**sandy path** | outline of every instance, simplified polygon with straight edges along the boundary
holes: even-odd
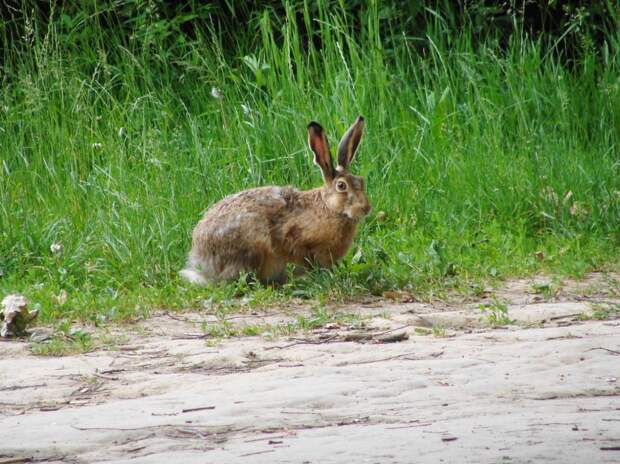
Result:
[[[343,342],[347,327],[330,327],[308,334],[268,341],[258,337],[227,339],[214,346],[186,334],[195,332],[206,315],[156,316],[143,324],[118,351],[102,351],[61,358],[34,357],[23,342],[0,342],[0,462],[251,463],[315,463],[470,462],[474,463],[571,462],[620,462],[620,319],[581,320],[575,314],[591,314],[593,308],[614,307],[619,301],[614,281],[596,278],[596,290],[584,297],[583,287],[573,287],[553,296],[553,301],[539,301],[516,283],[502,293],[510,301],[509,314],[518,324],[502,329],[485,328],[476,303],[437,307],[415,303],[374,305],[352,309],[367,316],[368,332],[403,328],[411,338],[395,343]],[[448,328],[448,337],[418,336],[413,326],[439,323]],[[290,318],[273,311],[267,317],[273,320]]]

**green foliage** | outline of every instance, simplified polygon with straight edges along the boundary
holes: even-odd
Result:
[[[602,305],[593,305],[593,311],[592,318],[597,320],[601,320],[616,319],[620,317],[620,304],[616,304]]]
[[[505,40],[481,33],[472,22],[456,28],[457,17],[440,6],[411,13],[413,23],[424,20],[424,35],[397,29],[392,4],[359,2],[346,11],[334,2],[253,3],[247,5],[125,1],[121,2],[86,2],[81,8],[58,2],[45,14],[26,3],[13,18],[4,15],[0,107],[0,294],[22,291],[41,306],[43,320],[80,317],[94,322],[141,317],[151,308],[203,307],[207,299],[218,305],[242,295],[249,305],[294,297],[342,299],[399,287],[429,295],[444,288],[463,287],[470,282],[545,271],[575,274],[617,266],[620,246],[620,163],[619,159],[620,95],[617,28],[591,38],[602,47],[586,47],[568,63],[556,39],[531,39],[518,25]],[[329,271],[315,271],[279,289],[265,289],[244,279],[228,286],[194,290],[176,278],[190,245],[190,233],[203,210],[223,196],[245,188],[273,183],[309,188],[321,182],[305,146],[305,125],[314,118],[326,127],[333,145],[357,114],[366,115],[367,129],[354,170],[366,177],[369,196],[377,213],[361,225],[355,247],[343,263]],[[236,24],[234,41],[223,10],[248,21]],[[588,27],[579,30],[587,42]]]
[[[486,318],[489,324],[490,325],[495,327],[500,326],[504,326],[514,324],[515,321],[509,318],[508,311],[508,306],[504,303],[494,299],[493,303],[487,304],[483,304],[479,305],[479,309]]]

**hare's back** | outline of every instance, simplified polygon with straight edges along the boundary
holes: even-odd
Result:
[[[297,190],[289,187],[262,187],[244,191],[228,196],[212,206],[205,214],[194,230],[194,241],[203,244],[207,242],[224,246],[238,247],[253,241],[265,242],[270,236],[272,227],[284,215],[291,211],[294,206]]]

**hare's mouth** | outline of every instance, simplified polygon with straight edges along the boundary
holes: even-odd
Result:
[[[359,206],[348,208],[343,211],[343,215],[350,219],[354,221],[359,221],[370,213],[372,208],[369,204],[364,206]]]

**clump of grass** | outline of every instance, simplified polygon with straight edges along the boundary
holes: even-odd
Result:
[[[620,304],[595,304],[591,306],[593,311],[591,318],[597,320],[601,320],[616,319],[620,317]]]
[[[219,339],[232,337],[253,336],[262,336],[268,338],[273,338],[283,336],[289,336],[298,333],[305,333],[317,329],[322,328],[330,324],[345,325],[350,328],[360,328],[364,326],[365,318],[355,313],[339,312],[329,311],[324,307],[320,305],[312,310],[310,316],[302,315],[295,316],[293,320],[274,324],[264,323],[245,324],[237,326],[225,319],[220,319],[214,322],[202,322],[202,330],[206,337],[210,339]]]
[[[92,47],[73,47],[71,38],[51,26],[43,36],[28,36],[28,44],[6,49],[2,66],[3,82],[0,105],[0,293],[21,292],[40,305],[42,322],[74,317],[96,323],[145,317],[152,308],[202,308],[205,300],[221,302],[244,295],[250,305],[299,297],[324,301],[348,299],[399,287],[418,294],[542,271],[578,275],[594,269],[617,269],[620,256],[620,164],[618,160],[620,103],[618,36],[608,36],[603,56],[593,48],[569,68],[550,50],[517,29],[507,44],[473,41],[473,29],[450,30],[447,21],[433,14],[425,37],[386,37],[376,3],[360,10],[362,30],[352,28],[345,13],[321,3],[315,17],[305,15],[305,36],[318,38],[304,42],[294,20],[295,11],[287,2],[283,18],[261,13],[233,50],[225,50],[212,31],[198,31],[194,40],[172,45],[156,20],[135,32],[149,43],[126,42],[101,30],[96,15],[82,17],[70,30],[92,36]],[[183,266],[192,228],[203,210],[223,196],[246,188],[273,183],[309,188],[321,182],[305,146],[305,125],[312,119],[323,122],[333,143],[357,114],[366,115],[367,130],[354,170],[366,178],[369,198],[381,216],[371,216],[360,228],[355,247],[342,264],[327,272],[319,270],[278,289],[236,283],[196,290],[178,281],[177,271]],[[52,297],[64,291],[68,298],[61,304]]]
[[[41,342],[33,343],[30,347],[31,352],[36,355],[45,356],[66,356],[93,351],[96,346],[90,334],[81,332],[77,332],[70,336],[62,333],[58,333],[45,342]]]
[[[480,304],[479,308],[483,315],[487,320],[490,326],[495,327],[499,327],[514,324],[514,320],[510,319],[508,312],[508,308],[507,304],[494,298],[492,303],[486,304]]]

